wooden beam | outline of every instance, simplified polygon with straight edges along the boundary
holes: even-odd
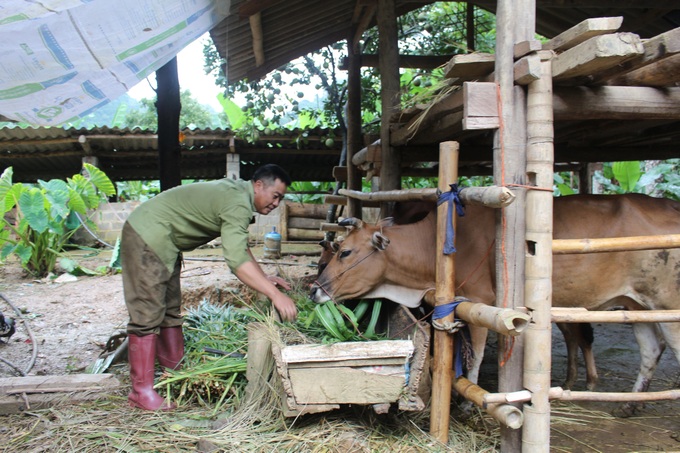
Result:
[[[676,54],[660,61],[632,71],[627,74],[610,79],[605,82],[609,85],[639,86],[652,87],[660,87],[658,88],[673,86],[680,82],[680,54]]]
[[[355,52],[359,52],[359,43],[363,34],[366,30],[371,22],[374,18],[377,10],[377,2],[369,4],[366,8],[363,8],[363,13],[360,17],[354,31],[354,35],[352,39],[352,45]],[[357,8],[359,8],[360,2],[357,3]]]
[[[253,51],[255,58],[255,66],[258,67],[262,66],[265,62],[265,59],[263,43],[263,33],[261,21],[261,13],[257,12],[249,17],[250,27],[252,35],[252,41]]]
[[[642,43],[638,35],[631,33],[618,33],[609,35],[596,36],[556,56],[552,62],[552,72],[553,80],[557,81],[572,78],[586,76],[611,68],[644,53]]]
[[[398,59],[400,68],[434,69],[445,65],[453,56],[447,55],[434,56],[428,55],[399,55]],[[361,67],[378,67],[379,61],[379,56],[375,54],[363,54],[359,56]],[[342,70],[347,70],[348,64],[345,57],[339,67]]]
[[[258,13],[281,2],[283,0],[249,0],[240,5],[239,10],[239,18],[245,18]]]
[[[555,119],[560,121],[569,120],[614,119],[644,120],[657,119],[680,119],[680,87],[661,89],[646,87],[638,87],[604,86],[602,87],[555,87],[553,98]]]
[[[606,17],[604,18],[595,18],[587,19],[565,31],[552,39],[543,45],[543,50],[548,50],[563,51],[572,48],[593,37],[614,32],[620,28],[623,21],[623,17]]]

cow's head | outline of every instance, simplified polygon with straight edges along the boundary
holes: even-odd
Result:
[[[335,241],[323,240],[318,243],[323,249],[320,257],[318,263],[318,271],[317,276],[321,275],[321,274],[338,250],[340,241]]]
[[[325,267],[312,287],[310,298],[319,304],[332,299],[337,301],[354,298],[361,296],[382,283],[387,259],[385,252],[390,242],[387,236],[383,233],[383,229],[391,225],[391,219],[385,219],[375,225],[369,225],[356,218],[349,218],[339,222],[340,225],[348,227],[349,231],[343,242],[339,244],[337,250]]]

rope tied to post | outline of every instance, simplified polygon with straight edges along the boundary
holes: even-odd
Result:
[[[442,193],[438,196],[437,205],[447,202],[449,206],[447,210],[447,220],[446,235],[443,253],[448,255],[456,252],[455,245],[455,233],[453,225],[453,210],[454,204],[458,216],[461,217],[465,215],[464,209],[464,205],[459,195],[460,191],[456,183],[449,185],[451,189],[450,191]]]
[[[454,341],[455,353],[455,361],[454,365],[455,371],[455,377],[457,378],[464,374],[464,369],[469,369],[472,362],[473,356],[469,327],[465,321],[455,317],[455,308],[462,302],[470,302],[470,300],[461,296],[456,296],[452,302],[435,306],[432,315],[432,324],[435,329],[457,335]],[[454,313],[454,322],[448,321],[441,322],[436,321]]]

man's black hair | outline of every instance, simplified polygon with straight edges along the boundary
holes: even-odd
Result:
[[[286,171],[281,167],[275,164],[267,164],[258,168],[254,173],[252,179],[253,181],[262,180],[267,183],[273,183],[277,179],[281,180],[286,186],[290,186],[292,184],[292,180]]]

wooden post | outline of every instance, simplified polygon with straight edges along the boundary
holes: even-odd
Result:
[[[350,190],[361,190],[362,184],[361,179],[361,175],[357,167],[352,162],[354,155],[360,151],[363,143],[361,130],[362,126],[361,113],[361,61],[352,44],[355,31],[354,26],[347,41],[348,51],[348,59],[347,116],[347,148],[346,152],[347,180],[346,187]],[[358,200],[349,199],[347,205],[347,216],[362,219],[362,203]],[[341,184],[338,180],[337,184]]]
[[[382,163],[380,175],[380,190],[392,190],[401,188],[401,172],[399,154],[391,147],[390,138],[390,123],[389,119],[400,107],[399,54],[397,21],[395,0],[378,0],[378,8],[377,12],[379,35],[379,65],[381,77],[381,98],[382,108],[381,139]],[[381,218],[391,215],[391,208],[385,202],[381,209]]]
[[[453,336],[447,332],[435,329],[434,336],[433,375],[430,422],[430,434],[445,445],[448,441],[448,430],[450,422],[450,409],[453,357]],[[435,305],[441,305],[450,303],[454,300],[455,272],[455,254],[444,255],[443,250],[447,226],[447,217],[448,203],[442,203],[437,209],[436,282]],[[440,144],[438,188],[443,192],[450,191],[449,184],[457,183],[458,177],[458,168],[459,146],[457,142],[445,142]],[[453,313],[441,319],[441,322],[454,322]],[[454,212],[452,217],[455,230],[456,216]]]
[[[536,186],[539,190],[530,190],[527,195],[527,241],[534,245],[526,255],[526,306],[531,312],[533,321],[525,333],[525,348],[532,353],[524,355],[524,388],[532,393],[531,403],[524,405],[525,422],[522,435],[522,452],[548,452],[550,448],[550,406],[548,393],[550,388],[551,368],[551,324],[550,309],[552,301],[552,271],[553,199],[552,190],[540,190],[552,188],[554,155],[553,142],[552,76],[549,51],[542,51],[542,76],[529,85],[527,104],[528,145],[527,150],[527,173],[530,185]]]
[[[534,26],[535,6],[532,0],[498,0],[497,5],[497,30],[495,70],[495,80],[498,85],[499,128],[494,137],[494,177],[495,185],[503,186],[511,184],[524,185],[526,165],[526,118],[525,95],[522,87],[514,85],[514,46],[516,42],[533,39],[533,33],[527,37]],[[499,211],[497,215],[496,238],[496,306],[503,308],[513,308],[524,303],[524,238],[525,190],[515,188],[516,200],[512,205]],[[523,337],[510,337],[498,335],[499,389],[503,391],[512,391],[521,389],[521,375],[523,356]],[[501,452],[518,452],[521,444],[521,431],[501,426]]]
[[[157,82],[157,99],[156,104],[158,120],[158,140],[160,183],[162,191],[181,185],[179,131],[179,120],[181,108],[180,99],[180,89],[177,68],[177,59],[173,58],[156,72]]]

